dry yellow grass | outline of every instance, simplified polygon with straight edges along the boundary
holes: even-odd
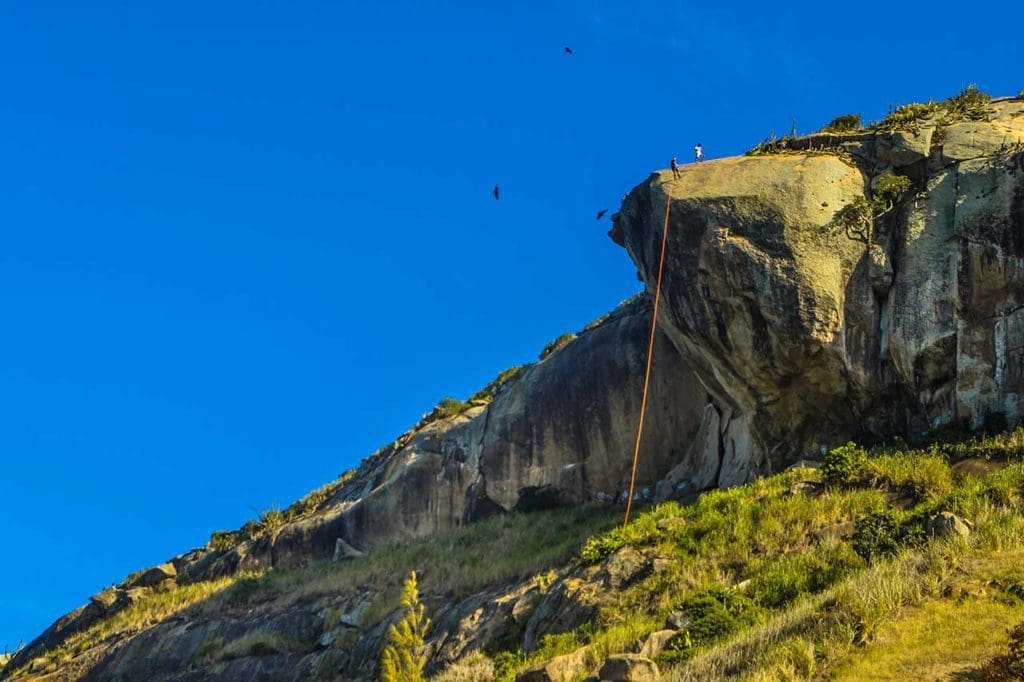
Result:
[[[955,679],[954,675],[966,676],[993,656],[1004,651],[1008,642],[1007,627],[1024,619],[1024,606],[1003,603],[989,598],[971,598],[959,603],[951,600],[929,602],[882,628],[873,644],[855,652],[837,671],[834,679],[853,682],[861,680],[896,681],[919,679],[936,680]]]

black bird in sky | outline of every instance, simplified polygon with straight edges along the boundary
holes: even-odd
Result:
[[[601,220],[602,217],[607,213],[607,209],[601,209],[596,215],[596,220]]]
[[[496,184],[493,189],[493,193],[495,200],[499,200],[500,198],[500,188],[498,184]]]
[[[564,49],[565,53],[569,55],[573,55],[574,54],[572,48],[567,46]]]

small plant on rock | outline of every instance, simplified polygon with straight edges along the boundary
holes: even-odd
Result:
[[[234,531],[216,531],[211,534],[207,547],[214,552],[224,552],[232,549],[238,545],[242,540],[241,533]]]
[[[460,400],[450,397],[444,397],[439,403],[434,411],[438,418],[444,419],[456,416],[466,411],[470,406],[469,404]]]
[[[877,125],[882,128],[895,129],[911,127],[937,114],[941,108],[938,103],[931,101],[925,103],[912,103],[898,107],[886,115],[881,122]]]
[[[945,105],[949,117],[955,120],[984,120],[990,112],[989,106],[993,97],[982,91],[976,85],[971,84],[958,94],[946,100]]]
[[[837,117],[821,129],[821,132],[828,133],[856,132],[862,128],[862,118],[861,114],[854,114],[844,114]]]
[[[539,356],[539,360],[543,360],[548,356],[567,345],[576,338],[576,334],[572,333],[567,333],[560,336],[545,346]]]
[[[900,199],[911,187],[911,180],[905,176],[896,175],[890,172],[885,172],[876,179],[871,198],[859,197],[836,212],[829,226],[834,231],[842,230],[849,239],[870,245],[874,237],[876,222],[894,209]]]

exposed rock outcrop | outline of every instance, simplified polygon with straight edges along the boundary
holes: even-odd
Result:
[[[929,429],[956,423],[976,428],[992,414],[1017,422],[1024,405],[1024,105],[1017,99],[994,102],[988,121],[924,122],[911,131],[870,131],[832,140],[833,154],[811,151],[813,140],[781,154],[725,159],[683,168],[680,179],[658,172],[628,195],[613,228],[651,287],[655,279],[665,203],[672,194],[661,328],[679,348],[730,421],[722,466],[728,472],[767,471],[851,437],[918,436]],[[888,170],[910,177],[915,187],[890,215],[879,221],[870,246],[829,227],[838,210],[870,192],[873,181]]]

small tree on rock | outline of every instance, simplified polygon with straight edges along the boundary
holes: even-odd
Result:
[[[405,614],[399,623],[389,628],[387,643],[382,653],[381,668],[381,682],[421,682],[425,679],[423,673],[427,660],[425,653],[425,639],[429,625],[424,606],[420,603],[416,575],[414,570],[404,584],[401,601]]]
[[[869,245],[873,241],[876,222],[894,209],[900,199],[911,187],[910,178],[886,172],[876,179],[871,200],[859,197],[839,210],[834,216],[830,224],[832,230],[843,230],[848,238]]]

